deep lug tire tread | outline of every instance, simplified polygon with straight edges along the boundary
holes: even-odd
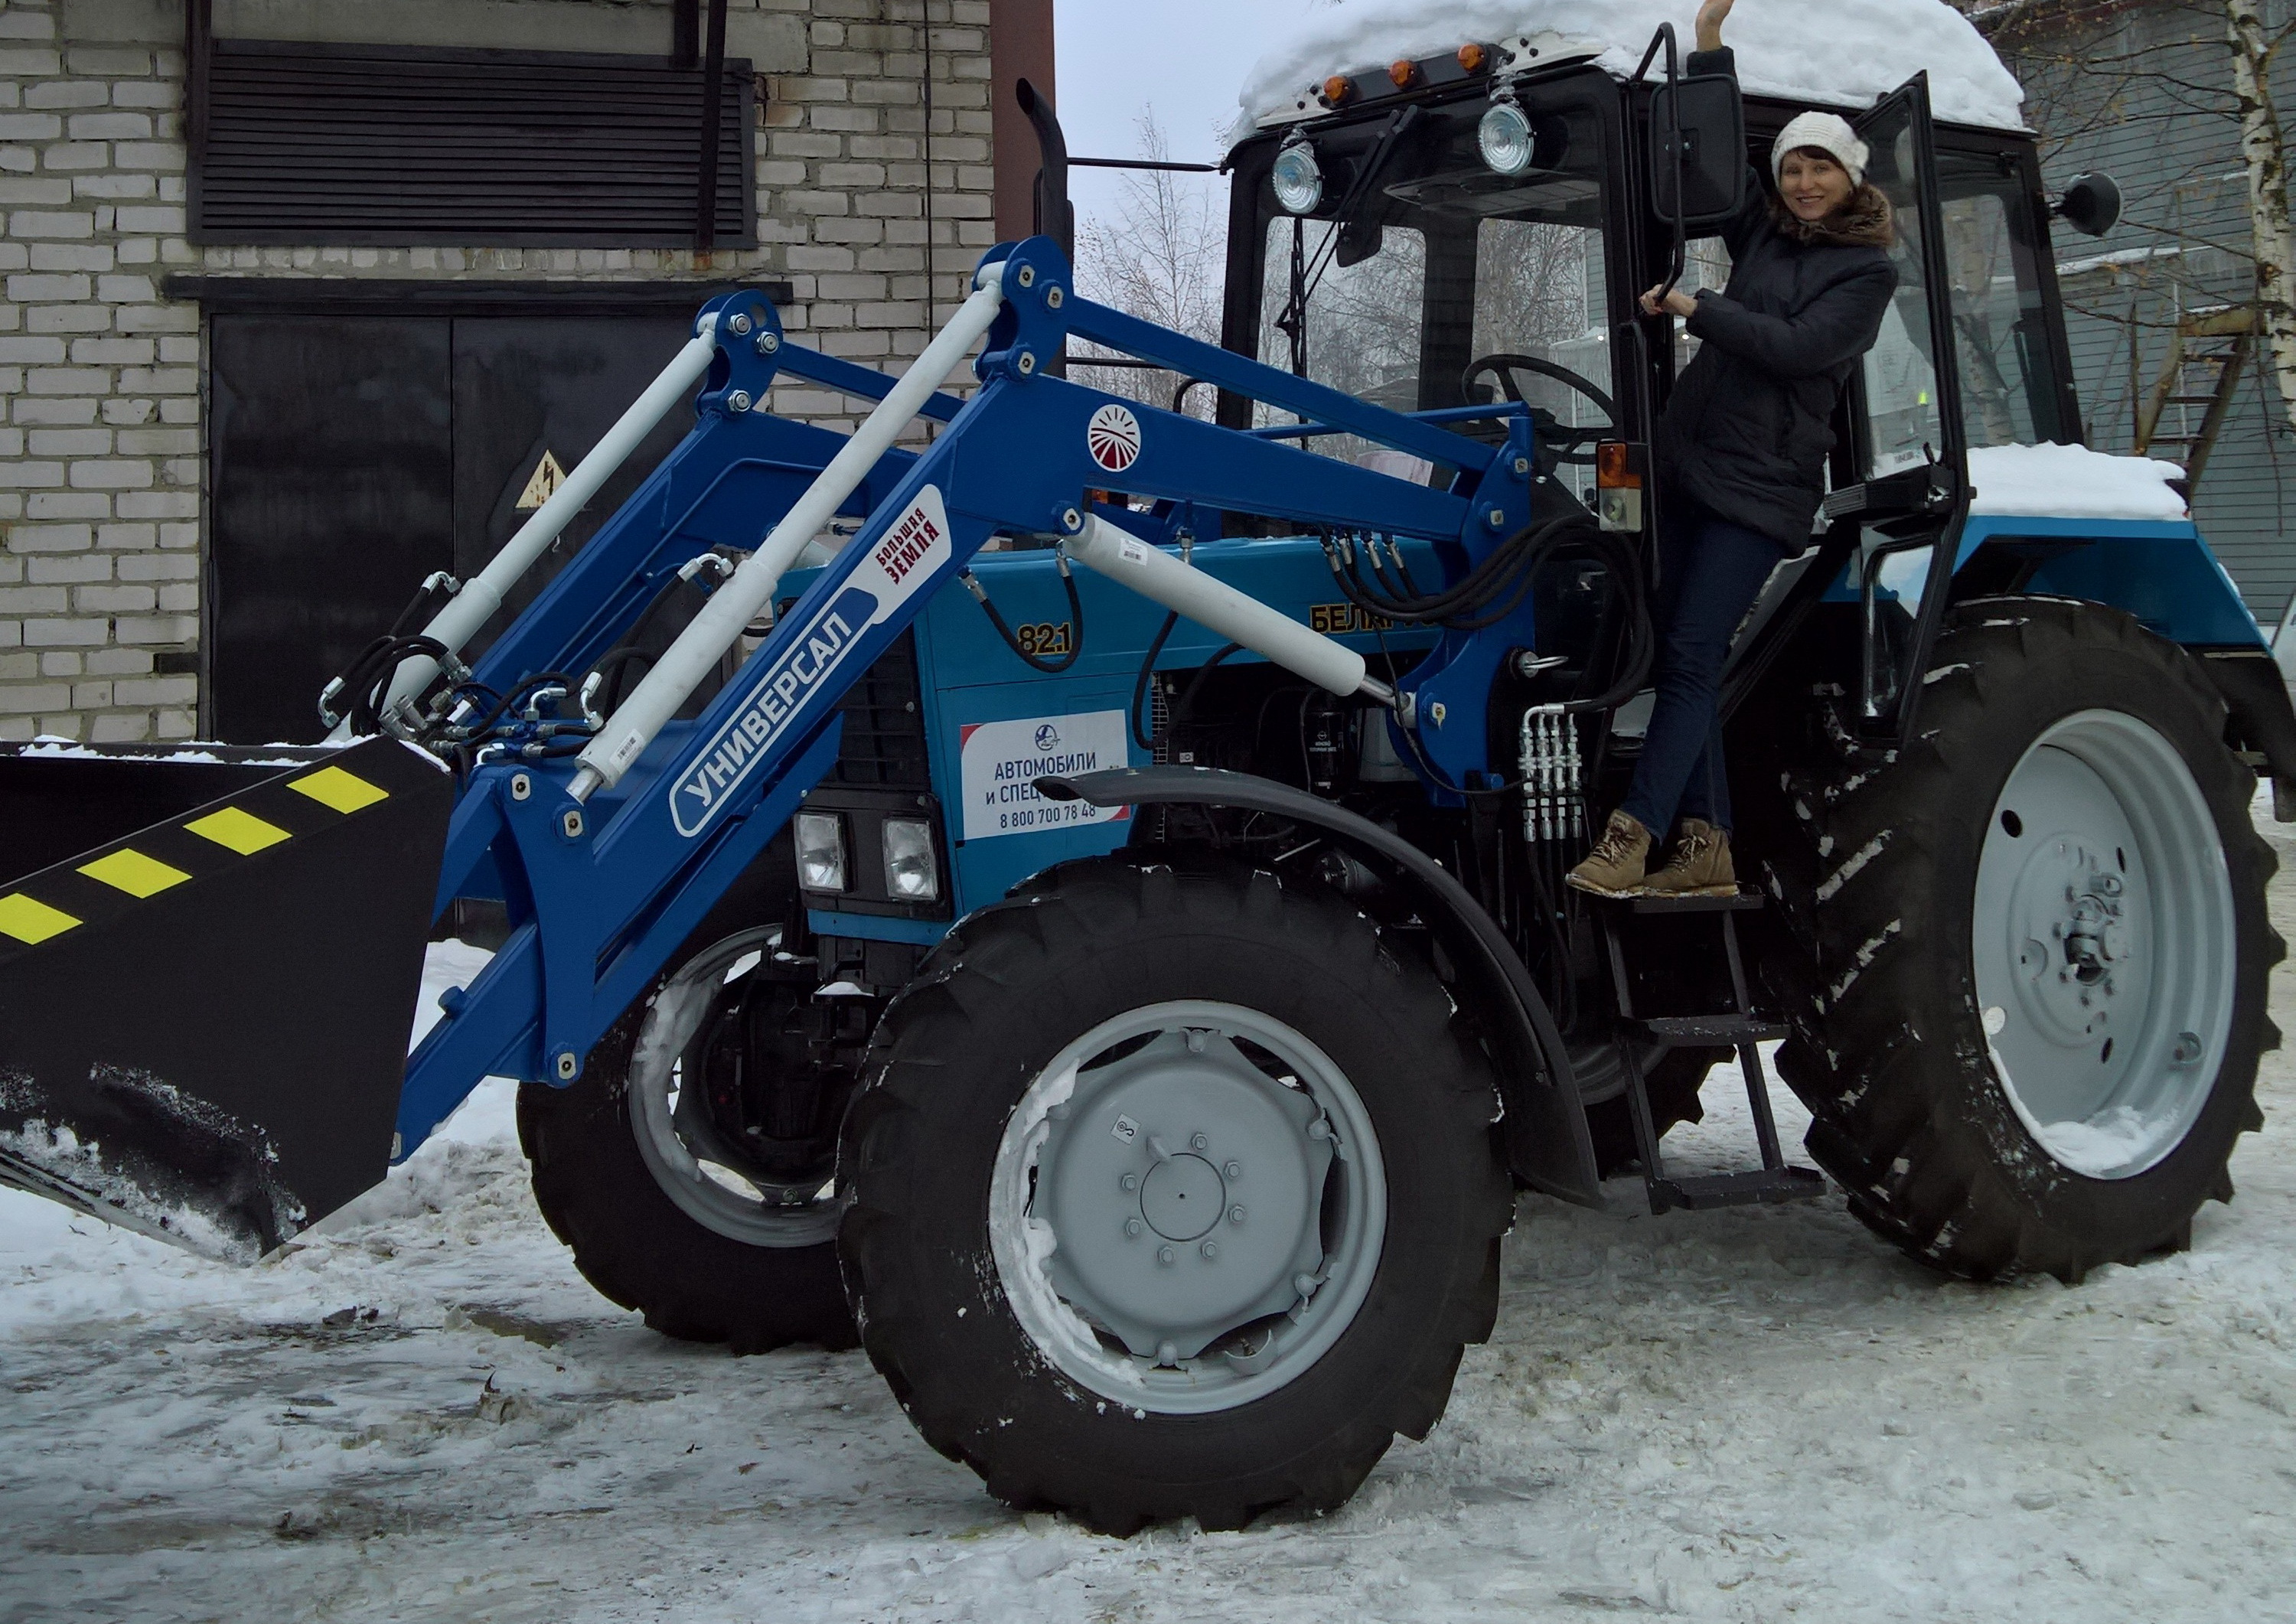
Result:
[[[537,1206],[587,1282],[617,1305],[643,1313],[650,1328],[679,1340],[727,1343],[735,1354],[759,1353],[797,1341],[844,1349],[857,1341],[831,1243],[783,1250],[748,1245],[715,1233],[679,1209],[660,1187],[638,1151],[628,1111],[627,1074],[649,999],[643,999],[622,1016],[594,1048],[581,1078],[564,1090],[529,1082],[520,1088],[517,1119]]]
[[[1846,1190],[1850,1210],[1874,1231],[1919,1260],[1956,1275],[1981,1279],[2045,1271],[2070,1284],[2103,1262],[2130,1262],[2188,1243],[2192,1215],[2205,1200],[2231,1197],[2226,1162],[2239,1134],[2262,1126],[2252,1092],[2258,1060],[2280,1037],[2265,1015],[2266,976],[2285,950],[2266,918],[2263,892],[2277,860],[2248,819],[2255,779],[2222,744],[2224,702],[2191,656],[2119,611],[2077,601],[2022,596],[1967,602],[1951,610],[1929,666],[1916,737],[1886,766],[1855,762],[1821,744],[1772,763],[1777,800],[1759,819],[1759,871],[1775,918],[1764,972],[1792,1030],[1779,1054],[1779,1071],[1813,1112],[1808,1150]],[[2158,1166],[2128,1181],[2094,1181],[2058,1167],[2029,1136],[1991,1077],[1971,976],[1967,887],[1996,792],[2023,749],[2003,747],[2001,718],[2024,712],[2065,714],[2117,695],[2177,742],[2218,820],[2233,879],[2239,965],[2231,1042],[2210,1100],[2184,1143]]]
[[[1106,1532],[1192,1514],[1208,1528],[1235,1528],[1275,1507],[1328,1510],[1346,1501],[1398,1434],[1420,1439],[1440,1419],[1464,1344],[1487,1339],[1497,1313],[1500,1243],[1513,1210],[1493,1125],[1497,1092],[1487,1060],[1430,968],[1392,950],[1374,924],[1339,898],[1207,857],[1119,857],[1061,865],[961,923],[881,1023],[845,1134],[842,1169],[855,1193],[840,1237],[864,1347],[928,1443],[980,1472],[992,1494],[1017,1508],[1057,1507]],[[1406,1107],[1365,1095],[1379,1124],[1390,1180],[1389,1230],[1372,1295],[1337,1348],[1286,1387],[1236,1409],[1203,1415],[1132,1417],[1070,1381],[1039,1354],[1008,1308],[986,1240],[985,1174],[1005,1121],[1028,1081],[1062,1043],[1125,1006],[1197,996],[1255,1004],[1314,1037],[1316,998],[1371,999],[1419,1071]],[[1241,985],[1254,956],[1275,950],[1315,967],[1328,987]]]

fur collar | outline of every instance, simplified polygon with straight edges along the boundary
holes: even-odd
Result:
[[[1870,247],[1888,250],[1895,241],[1893,209],[1888,199],[1875,185],[1863,184],[1841,208],[1819,221],[1803,221],[1774,196],[1771,201],[1772,218],[1780,234],[1802,246]]]

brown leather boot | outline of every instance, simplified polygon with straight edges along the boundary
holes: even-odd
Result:
[[[1681,837],[1670,858],[1661,869],[1648,877],[1644,888],[1646,894],[1656,896],[1734,896],[1739,889],[1732,859],[1728,832],[1701,820],[1684,819]]]
[[[1652,841],[1651,833],[1635,818],[1622,810],[1612,811],[1605,831],[1587,858],[1570,872],[1565,880],[1571,887],[1597,895],[1625,896],[1638,894],[1644,884],[1646,865]]]

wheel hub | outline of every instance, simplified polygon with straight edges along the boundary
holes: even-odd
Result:
[[[1171,1366],[1261,1320],[1298,1308],[1321,1283],[1323,1193],[1336,1149],[1328,1120],[1311,1095],[1269,1075],[1226,1033],[1194,1027],[1162,1033],[1118,1060],[1079,1072],[1071,1098],[1053,1109],[1037,1166],[1037,1211],[1056,1240],[1046,1269],[1059,1295],[1134,1354]],[[1248,1334],[1229,1355],[1250,1360]]]
[[[1147,1226],[1166,1240],[1193,1242],[1220,1222],[1226,1188],[1218,1171],[1200,1155],[1187,1154],[1170,1157],[1152,1169],[1142,1182],[1140,1204]]]
[[[2133,895],[2121,870],[2132,834],[2092,827],[2113,808],[2091,808],[2085,821],[2093,826],[2035,834],[2029,822],[2024,840],[2031,848],[2017,874],[2007,923],[2014,950],[2018,1011],[2056,1045],[2085,1047],[2142,1017],[2145,968],[2134,963],[2130,911],[2144,912],[2144,896]]]

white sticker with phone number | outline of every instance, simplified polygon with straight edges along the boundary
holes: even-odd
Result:
[[[1037,833],[1121,820],[1128,815],[1128,808],[1100,808],[1083,801],[1050,801],[1037,792],[1035,780],[1046,776],[1066,776],[1129,766],[1129,750],[1124,711],[1111,709],[1082,714],[1030,718],[964,726],[960,736],[961,791],[964,799],[963,837],[969,841],[1017,833]]]

